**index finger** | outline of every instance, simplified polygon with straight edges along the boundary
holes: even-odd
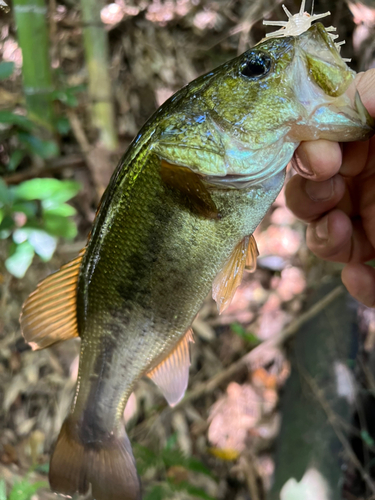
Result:
[[[324,181],[336,175],[340,169],[342,162],[342,152],[339,143],[326,140],[318,140],[314,141],[302,142],[296,151],[292,163],[293,166],[300,175],[311,180],[318,181]]]

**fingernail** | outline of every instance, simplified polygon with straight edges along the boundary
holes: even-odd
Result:
[[[315,232],[317,239],[325,241],[328,240],[328,218],[327,216],[323,218],[320,221],[315,224]]]
[[[297,153],[295,153],[292,159],[292,167],[298,172],[304,175],[305,176],[314,176],[315,174],[311,167],[307,157],[303,152],[303,150],[301,150]]]
[[[325,181],[320,182],[316,182],[307,180],[305,183],[305,190],[307,194],[312,201],[327,201],[333,197],[334,191],[334,184],[332,178]]]

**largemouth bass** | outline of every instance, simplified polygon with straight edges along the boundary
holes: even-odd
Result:
[[[51,460],[49,477],[52,490],[63,494],[86,493],[91,485],[95,500],[135,500],[141,498],[140,487],[130,443],[123,426],[124,407],[138,379],[146,374],[157,384],[170,404],[176,404],[183,396],[188,383],[190,326],[211,288],[220,311],[227,305],[240,281],[245,266],[254,267],[257,253],[252,234],[281,189],[287,164],[301,141],[321,138],[338,141],[368,139],[373,131],[373,123],[357,93],[353,103],[345,93],[355,75],[340,57],[338,48],[322,24],[315,24],[303,33],[284,32],[263,41],[245,53],[192,82],[165,102],[139,132],[118,166],[103,197],[86,247],[77,258],[43,281],[24,304],[21,321],[24,337],[35,350],[75,336],[81,336],[80,364],[76,392],[70,413],[63,425]]]

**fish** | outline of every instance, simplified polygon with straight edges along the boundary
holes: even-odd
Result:
[[[245,270],[255,268],[258,253],[253,233],[283,186],[286,167],[301,141],[324,139],[335,141],[367,140],[374,132],[374,123],[357,93],[353,99],[346,94],[356,75],[341,57],[332,31],[318,23],[301,8],[301,12],[283,25],[277,35],[266,38],[244,53],[191,82],[166,101],[144,125],[119,163],[103,196],[86,246],[77,257],[40,283],[24,304],[20,319],[23,336],[34,350],[46,348],[57,342],[80,336],[80,359],[76,390],[71,409],[61,428],[50,462],[49,478],[51,490],[65,495],[84,494],[91,488],[95,500],[140,500],[141,488],[131,445],[123,424],[123,414],[126,403],[139,377],[147,376],[157,385],[171,407],[180,401],[187,387],[190,361],[189,346],[193,339],[191,324],[211,289],[220,313],[229,304]]]

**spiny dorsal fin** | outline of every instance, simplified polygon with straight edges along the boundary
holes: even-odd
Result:
[[[85,251],[84,248],[77,258],[62,266],[60,270],[50,275],[37,285],[36,289],[26,300],[23,306],[20,317],[21,330],[26,342],[30,345],[33,350],[42,349],[58,342],[78,336],[76,312],[76,305],[77,283],[80,265]]]
[[[194,342],[192,330],[190,328],[169,355],[158,365],[146,375],[159,387],[170,406],[175,406],[184,396],[188,383],[190,361],[189,348],[189,342]]]
[[[242,278],[245,267],[251,271],[255,270],[256,264],[256,258],[258,254],[257,246],[254,238],[252,235],[244,238],[236,247],[213,282],[212,291],[213,298],[216,302],[220,315],[230,303],[238,287],[241,283]]]
[[[163,181],[171,187],[178,190],[185,196],[188,203],[195,212],[204,217],[210,219],[216,219],[220,218],[217,208],[208,190],[203,183],[200,176],[188,168],[172,164],[162,159],[160,172]]]

